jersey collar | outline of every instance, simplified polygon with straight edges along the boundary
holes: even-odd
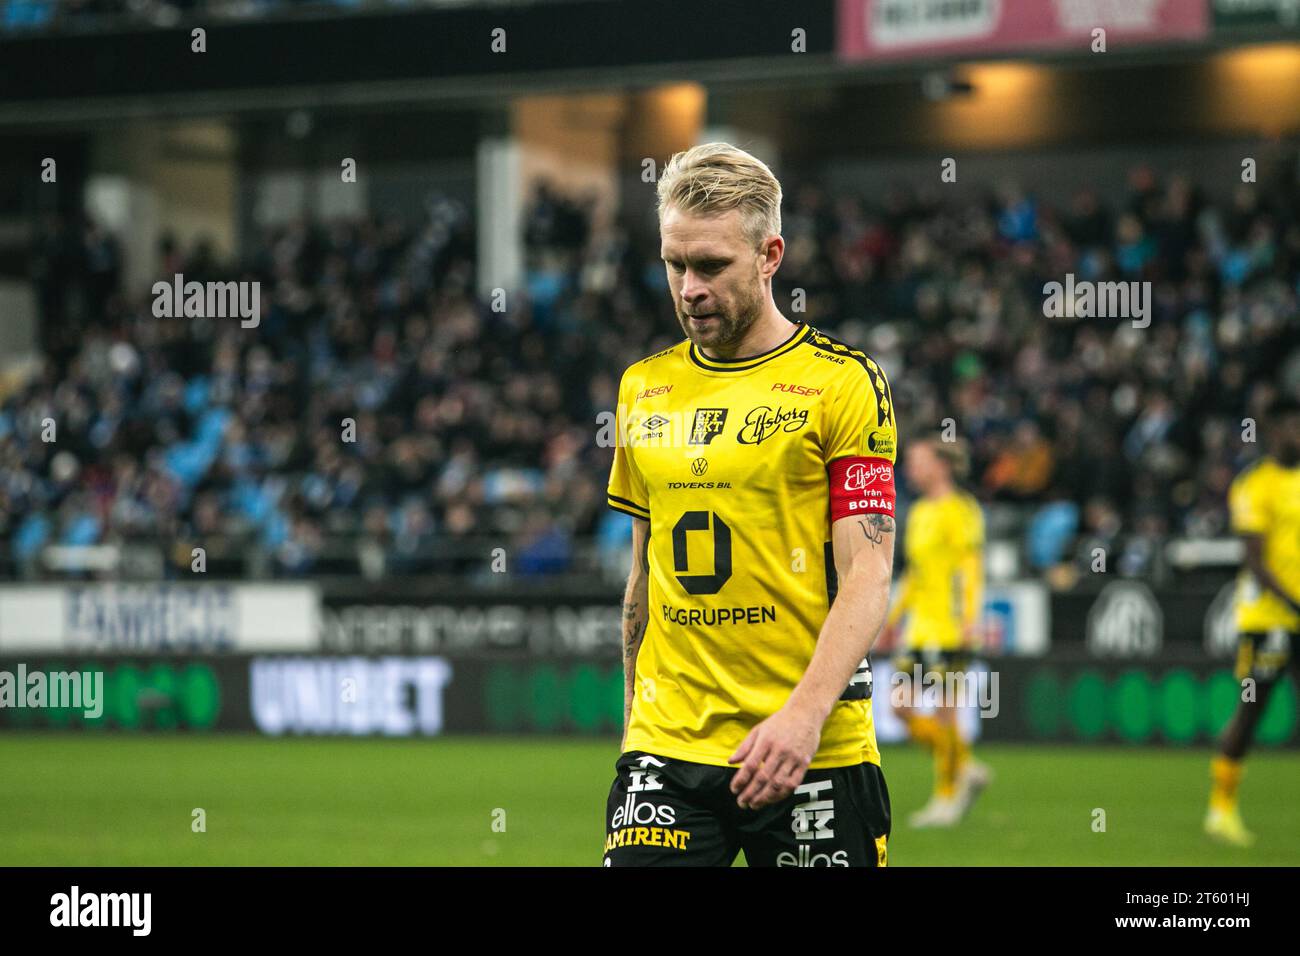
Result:
[[[698,367],[706,370],[718,372],[740,372],[755,368],[792,350],[812,334],[812,327],[800,322],[794,332],[782,343],[758,355],[734,359],[713,359],[702,354],[692,341],[689,347],[688,354],[691,362]]]

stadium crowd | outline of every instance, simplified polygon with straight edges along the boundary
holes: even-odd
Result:
[[[463,4],[464,0],[0,0],[0,31],[19,33],[60,31],[72,32],[146,27],[171,27],[185,19],[210,18],[236,21],[260,17],[311,14],[410,10],[422,6]]]
[[[591,571],[587,553],[615,562],[626,554],[629,519],[605,509],[603,492],[612,452],[597,442],[599,414],[613,410],[623,367],[682,338],[670,306],[653,220],[593,230],[590,205],[539,185],[526,215],[527,285],[500,312],[475,296],[473,221],[463,204],[435,196],[417,221],[357,219],[276,227],[241,263],[221,263],[205,242],[184,250],[166,236],[159,245],[160,276],[261,281],[262,324],[243,330],[237,320],[154,317],[149,296],[129,297],[121,287],[118,242],[92,223],[45,223],[32,264],[43,312],[44,370],[0,400],[0,546],[16,567],[31,570],[45,545],[150,540],[163,545],[170,575],[188,570],[192,548],[218,536],[269,555],[268,574],[293,577],[332,570],[331,549],[376,556],[388,573],[486,573],[497,545],[515,576]],[[896,188],[877,204],[807,182],[787,187],[784,215],[785,258],[773,292],[782,311],[868,350],[889,372],[903,439],[949,425],[972,449],[970,485],[989,509],[991,535],[1015,538],[1028,569],[1050,569],[1106,546],[1122,574],[1152,574],[1169,535],[1212,537],[1227,533],[1225,493],[1233,475],[1260,452],[1244,420],[1258,417],[1279,388],[1300,386],[1300,195],[1294,177],[1239,187],[1226,202],[1211,202],[1188,177],[1133,170],[1126,202],[1111,208],[1085,189],[1060,209],[1006,186],[970,203],[940,202],[939,193]],[[1069,273],[1079,280],[1151,281],[1154,300],[1149,328],[1116,318],[1046,317],[1042,286]],[[49,419],[57,425],[57,442],[42,441]]]

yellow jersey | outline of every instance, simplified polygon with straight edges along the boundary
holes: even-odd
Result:
[[[907,614],[904,644],[908,649],[955,650],[965,647],[965,626],[977,623],[982,610],[984,525],[980,504],[971,494],[956,489],[940,498],[920,498],[908,508],[904,533],[905,569],[889,619],[891,624]]]
[[[1295,599],[1300,600],[1300,466],[1286,467],[1267,456],[1245,469],[1233,482],[1229,490],[1229,505],[1232,530],[1239,534],[1263,536],[1263,563],[1284,590]],[[1262,632],[1281,627],[1293,633],[1300,632],[1300,617],[1271,592],[1263,590],[1248,569],[1243,567],[1239,575],[1235,597],[1236,624],[1239,631]]]
[[[800,322],[787,341],[757,356],[729,361],[707,358],[688,340],[628,367],[619,385],[618,438],[608,489],[609,506],[649,522],[649,622],[636,660],[635,693],[625,747],[694,762],[723,767],[751,729],[784,705],[809,664],[837,587],[830,532],[833,517],[873,512],[893,515],[893,467],[897,437],[891,393],[885,373],[871,357]],[[871,710],[869,661],[865,658],[824,724],[813,769],[879,762]]]

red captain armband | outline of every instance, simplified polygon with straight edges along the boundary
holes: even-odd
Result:
[[[884,458],[851,456],[833,460],[828,467],[831,514],[832,522],[844,517],[857,514],[881,514],[893,516],[895,507],[894,465]]]

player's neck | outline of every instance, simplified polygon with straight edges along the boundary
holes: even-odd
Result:
[[[774,306],[750,328],[745,336],[734,348],[725,350],[712,347],[708,348],[699,347],[699,352],[708,359],[728,361],[758,356],[781,345],[789,339],[800,325],[787,319]]]
[[[954,489],[954,484],[950,482],[941,482],[934,483],[924,494],[924,498],[938,500],[946,497],[952,493]]]

